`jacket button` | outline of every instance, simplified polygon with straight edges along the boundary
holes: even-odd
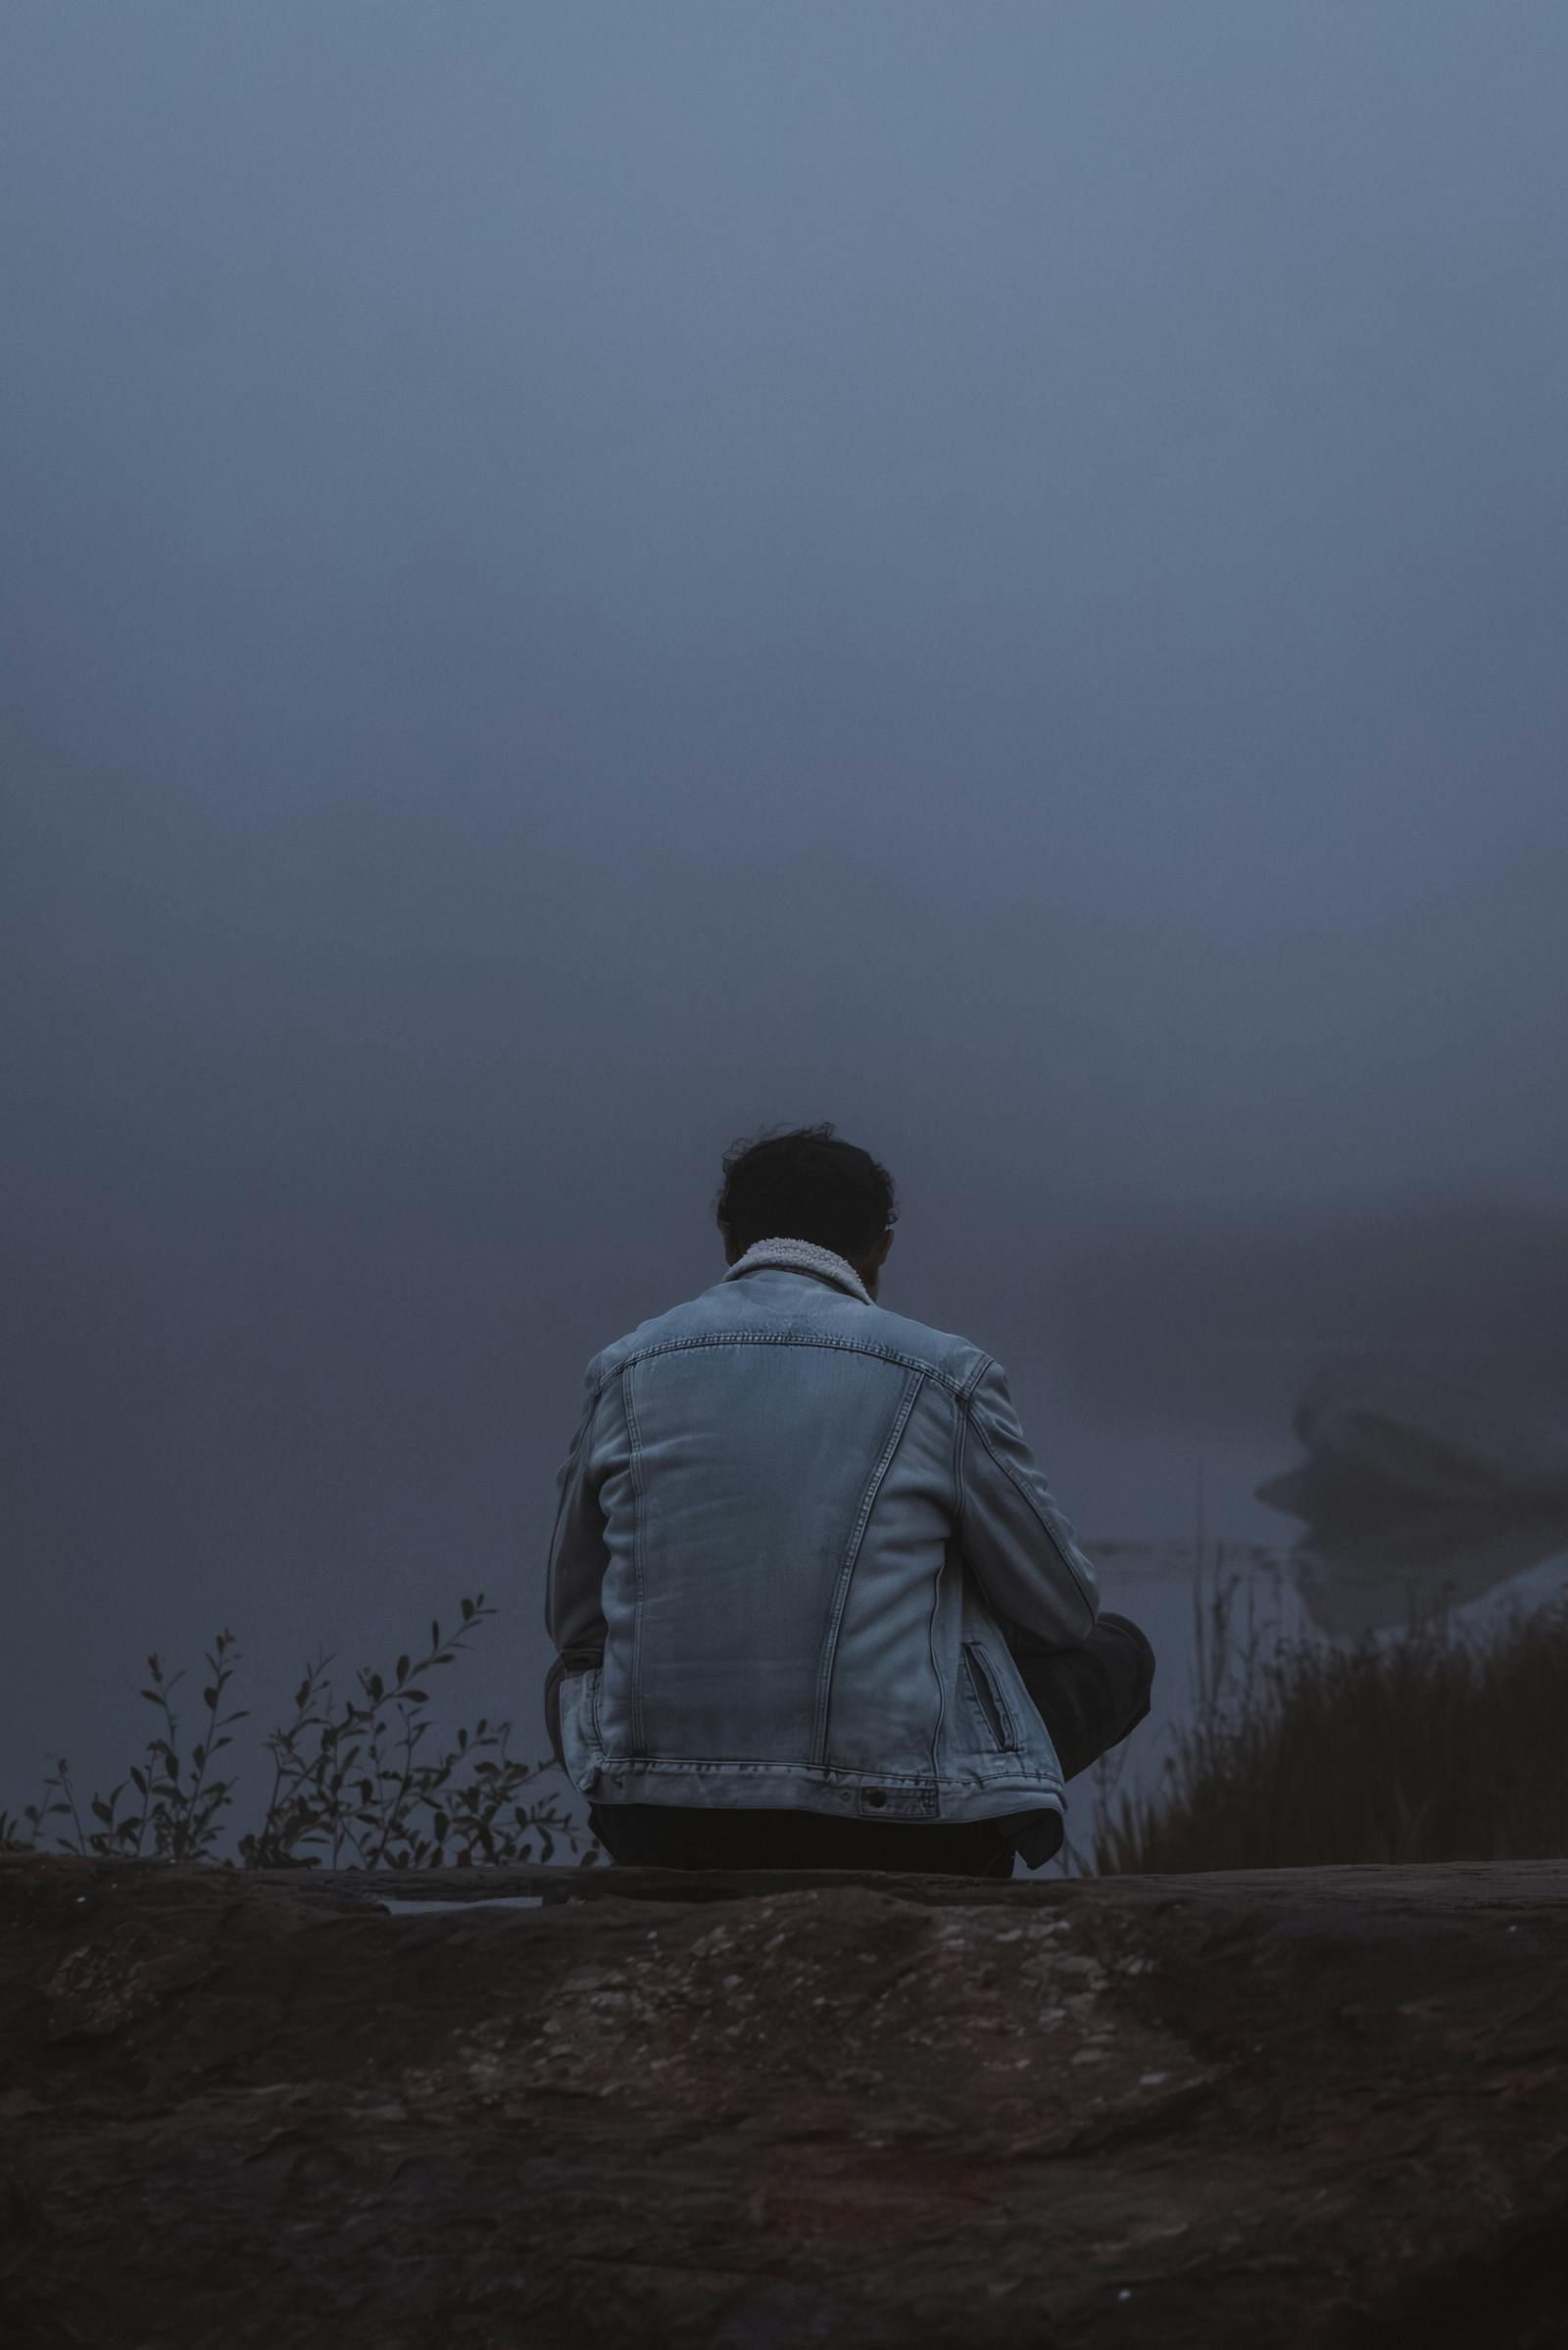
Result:
[[[869,1807],[880,1808],[885,1804],[886,1798],[885,1793],[879,1789],[872,1788],[866,1791],[865,1800]]]

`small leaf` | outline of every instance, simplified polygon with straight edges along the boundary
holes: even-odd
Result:
[[[396,1682],[399,1686],[407,1679],[410,1667],[410,1657],[405,1653],[398,1658],[396,1669]]]

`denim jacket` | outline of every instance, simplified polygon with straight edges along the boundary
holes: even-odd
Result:
[[[1059,1847],[1064,1807],[1059,1760],[1011,1653],[1017,1628],[1059,1649],[1082,1643],[1098,1619],[1098,1582],[1022,1436],[1001,1365],[971,1343],[881,1308],[844,1258],[806,1242],[760,1241],[714,1286],[611,1344],[587,1365],[583,1414],[558,1481],[559,1503],[547,1569],[546,1627],[558,1654],[545,1687],[551,1744],[575,1788],[594,1802],[805,1810],[886,1822],[1007,1821],[1007,1837],[1033,1866]]]

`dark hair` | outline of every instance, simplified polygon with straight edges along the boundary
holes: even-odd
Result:
[[[727,1243],[742,1251],[759,1240],[783,1237],[809,1241],[853,1260],[872,1249],[897,1218],[892,1177],[868,1152],[835,1137],[832,1122],[737,1141],[722,1157],[724,1180],[715,1203],[716,1220]]]

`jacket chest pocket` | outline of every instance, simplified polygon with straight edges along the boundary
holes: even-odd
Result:
[[[1012,1716],[986,1664],[983,1650],[975,1642],[963,1642],[960,1653],[960,1670],[966,1675],[971,1692],[999,1747],[1004,1750],[1016,1749],[1017,1736]]]

